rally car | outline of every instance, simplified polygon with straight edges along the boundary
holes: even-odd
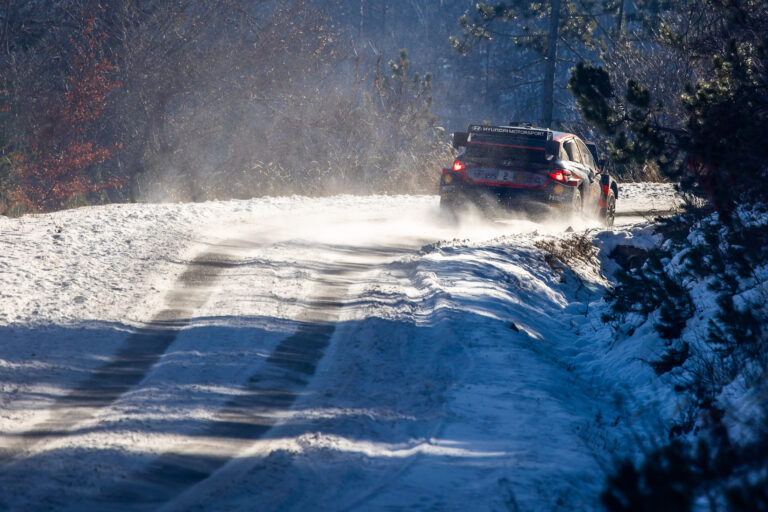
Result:
[[[584,214],[598,216],[607,227],[613,225],[618,191],[617,182],[607,173],[601,172],[595,144],[584,142],[574,134],[537,128],[528,125],[502,126],[470,125],[467,132],[454,132],[454,146],[461,151],[452,166],[443,169],[440,184],[440,203],[443,210],[455,212],[469,202],[484,209],[500,207],[527,213],[536,213],[543,210],[579,215]]]

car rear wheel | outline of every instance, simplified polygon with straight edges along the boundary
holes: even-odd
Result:
[[[601,210],[600,215],[603,223],[606,227],[610,227],[614,225],[615,217],[616,204],[616,200],[615,195],[613,190],[611,190],[608,195],[606,199],[606,204],[605,208]]]
[[[581,216],[583,207],[581,191],[579,189],[575,189],[573,195],[571,203],[569,207],[569,212],[573,217],[577,217]]]

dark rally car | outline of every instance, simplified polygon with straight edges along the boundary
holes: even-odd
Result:
[[[584,214],[597,216],[608,226],[613,225],[618,188],[616,181],[608,174],[600,171],[595,145],[584,142],[574,134],[522,126],[496,126],[470,125],[467,132],[454,132],[454,146],[463,149],[452,166],[443,169],[440,184],[441,208],[454,212],[467,203],[472,203],[484,209],[498,207],[530,213],[546,210],[562,211],[567,214]]]

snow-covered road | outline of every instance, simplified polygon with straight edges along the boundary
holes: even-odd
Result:
[[[337,197],[322,199],[280,198],[178,205],[113,205],[0,221],[0,509],[5,510],[477,510],[597,509],[606,465],[621,452],[622,429],[635,428],[624,415],[627,399],[614,366],[602,357],[609,336],[589,302],[598,300],[607,283],[596,263],[583,262],[579,274],[552,265],[537,244],[566,238],[565,224],[467,219],[453,226],[440,220],[435,197]],[[623,189],[625,211],[666,208],[674,199],[670,186],[645,184]],[[618,227],[616,238],[631,236]]]

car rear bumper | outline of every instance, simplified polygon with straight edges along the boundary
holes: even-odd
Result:
[[[521,188],[495,187],[457,182],[450,184],[442,183],[440,187],[441,204],[451,207],[469,203],[474,204],[482,208],[493,207],[516,211],[534,213],[553,209],[558,210],[564,210],[572,203],[575,187],[552,182],[541,188]]]

